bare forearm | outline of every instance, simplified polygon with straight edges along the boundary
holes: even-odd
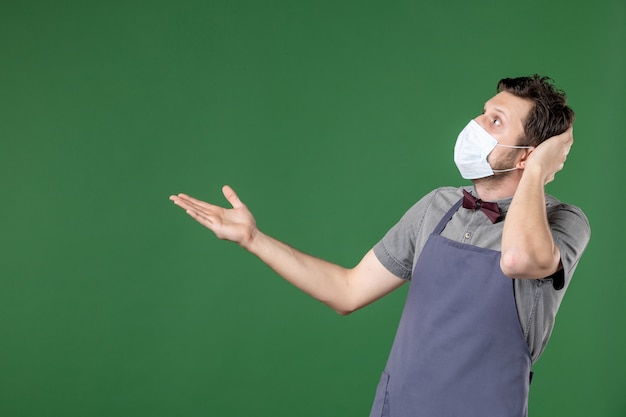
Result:
[[[344,314],[352,310],[349,299],[349,276],[351,270],[301,252],[257,230],[253,238],[243,247],[255,255],[282,277],[301,290],[329,306],[338,312]]]
[[[371,249],[354,268],[347,269],[303,253],[259,231],[251,213],[230,187],[226,186],[222,189],[225,196],[232,205],[233,209],[227,209],[207,203],[184,194],[173,195],[169,198],[199,223],[215,233],[218,238],[234,242],[254,254],[288,281],[303,291],[326,304],[341,314],[347,314],[372,302],[400,286],[404,281],[396,277],[381,264]]]
[[[545,178],[539,169],[525,171],[513,198],[505,220],[502,239],[502,255],[501,266],[504,273],[513,278],[543,278],[555,272],[559,266],[560,253],[553,240],[546,214],[544,186]]]

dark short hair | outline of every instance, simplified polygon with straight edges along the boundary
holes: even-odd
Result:
[[[499,81],[497,87],[498,92],[506,91],[518,97],[531,100],[534,105],[524,123],[525,138],[521,144],[535,146],[551,137],[562,133],[570,127],[574,120],[574,112],[567,104],[566,95],[563,91],[554,87],[552,79],[536,74],[528,77],[505,78]]]

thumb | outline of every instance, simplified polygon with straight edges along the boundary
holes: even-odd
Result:
[[[235,192],[230,186],[226,185],[221,188],[223,189],[222,190],[223,194],[228,201],[233,207],[234,208],[239,208],[244,206],[244,205],[239,198]]]

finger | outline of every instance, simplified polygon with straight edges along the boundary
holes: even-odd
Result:
[[[184,209],[186,209],[190,207],[188,203],[177,195],[171,195],[169,198],[174,204]]]
[[[564,152],[564,159],[567,158],[568,155],[571,150],[571,142],[567,147]]]
[[[216,218],[220,216],[219,211],[224,209],[216,206],[212,206],[208,208],[196,204],[193,200],[197,201],[199,200],[192,199],[191,201],[187,200],[178,199],[175,203],[180,207],[184,209],[186,213],[197,221],[206,226],[209,227],[209,224],[215,223]]]
[[[175,195],[173,200],[175,204],[182,208],[186,210],[189,215],[189,210],[192,210],[199,215],[204,217],[208,219],[208,216],[219,216],[224,209],[222,207],[216,206],[194,198],[189,196],[185,194],[180,194],[176,196]]]
[[[574,142],[574,137],[572,135],[568,135],[566,136],[564,141],[566,145],[571,146]]]
[[[172,195],[174,196],[170,196],[170,200],[176,205],[186,210],[190,209],[194,209],[195,207],[192,202],[188,200],[177,195]]]
[[[225,197],[229,202],[231,204],[233,208],[239,208],[245,206],[241,201],[235,192],[230,186],[226,185],[222,187],[222,191]]]
[[[217,206],[213,206],[209,208],[197,205],[192,201],[187,200],[179,198],[176,196],[174,196],[173,201],[175,204],[185,210],[187,214],[205,226],[210,228],[209,225],[213,223],[212,217],[219,216],[218,210],[223,210]]]
[[[192,209],[188,210],[186,210],[186,213],[195,220],[202,225],[206,227],[211,230],[214,230],[214,221],[210,218],[212,217],[208,216],[204,213],[196,211]]]
[[[564,133],[564,140],[566,143],[572,144],[574,139],[573,138],[573,128],[571,125]]]
[[[183,193],[177,195],[177,197],[191,205],[195,207],[206,209],[211,209],[217,206],[214,205],[206,202],[195,198],[190,196]]]

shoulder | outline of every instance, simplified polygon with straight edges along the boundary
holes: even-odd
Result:
[[[577,232],[590,232],[590,226],[589,221],[583,210],[576,206],[560,201],[555,197],[550,195],[546,195],[546,208],[548,219],[551,224],[560,223],[568,227],[574,227]]]
[[[462,187],[441,187],[431,191],[422,197],[407,210],[396,225],[391,230],[392,233],[401,233],[416,236],[423,228],[424,224],[429,224],[435,218],[439,219],[447,210],[462,197]]]
[[[436,223],[441,217],[462,195],[462,188],[448,187],[443,187],[432,190],[422,197],[407,210],[402,217],[384,236],[374,247],[374,253],[380,262],[395,275],[404,279],[410,279],[413,269],[414,262],[421,252],[427,238]]]
[[[563,267],[564,279],[565,285],[567,285],[579,260],[588,244],[591,236],[591,231],[589,222],[583,211],[579,208],[573,205],[562,202],[552,196],[546,196],[547,214],[548,220],[553,238],[561,253],[561,260]]]
[[[471,191],[471,187],[458,187],[447,186],[443,187],[440,187],[433,190],[427,194],[414,204],[410,211],[415,210],[426,212],[434,211],[436,212],[444,209],[447,210],[463,196],[462,192],[464,188]]]
[[[463,187],[457,187],[448,186],[435,189],[426,194],[405,212],[399,223],[399,227],[408,231],[413,235],[417,235],[425,228],[429,231],[441,218],[463,195]]]

